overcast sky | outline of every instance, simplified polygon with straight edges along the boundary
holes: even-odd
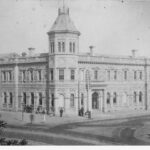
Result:
[[[96,53],[105,54],[130,55],[132,49],[138,49],[138,55],[145,56],[150,56],[150,0],[66,0],[66,5],[68,5],[70,9],[70,15],[74,23],[77,28],[81,33],[80,40],[80,52],[85,52],[89,51],[89,45],[95,45],[94,52]],[[0,53],[5,53],[14,52],[21,53],[27,50],[28,47],[35,47],[37,52],[48,52],[48,38],[47,33],[50,29],[58,14],[58,7],[60,7],[62,3],[62,0],[0,0]]]

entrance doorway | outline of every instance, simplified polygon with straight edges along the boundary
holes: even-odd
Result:
[[[92,109],[99,109],[99,105],[98,98],[99,97],[97,92],[94,92],[92,95]]]

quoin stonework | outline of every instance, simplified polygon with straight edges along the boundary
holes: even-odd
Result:
[[[149,110],[150,101],[150,59],[143,57],[136,57],[136,50],[133,50],[131,56],[114,56],[95,54],[91,45],[89,53],[80,53],[79,44],[79,39],[80,33],[76,28],[70,17],[68,8],[63,7],[58,10],[58,16],[52,27],[48,33],[49,45],[49,52],[47,53],[34,54],[34,48],[29,48],[29,54],[23,53],[21,55],[15,54],[1,55],[0,60],[0,109],[8,111],[22,111],[23,107],[29,105],[33,107],[35,112],[38,108],[54,114],[57,115],[62,107],[65,115],[78,115],[81,108],[83,108],[84,112],[91,111],[93,115],[107,112],[136,110],[140,109]]]

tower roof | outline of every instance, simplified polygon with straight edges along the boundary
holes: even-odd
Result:
[[[52,27],[48,33],[48,34],[57,33],[61,33],[65,32],[72,33],[80,35],[80,33],[76,28],[74,24],[70,18],[69,13],[69,8],[67,8],[63,7],[61,10],[59,7],[58,12],[58,16],[55,21]]]

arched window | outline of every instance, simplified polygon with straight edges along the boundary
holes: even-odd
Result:
[[[117,102],[117,95],[115,91],[113,94],[113,103],[116,104]]]
[[[135,96],[133,96],[134,98],[134,103],[136,103],[136,93],[135,91],[133,95]]]
[[[139,102],[142,102],[142,92],[140,90],[139,95]]]
[[[110,104],[110,94],[111,93],[107,92],[107,104]]]

